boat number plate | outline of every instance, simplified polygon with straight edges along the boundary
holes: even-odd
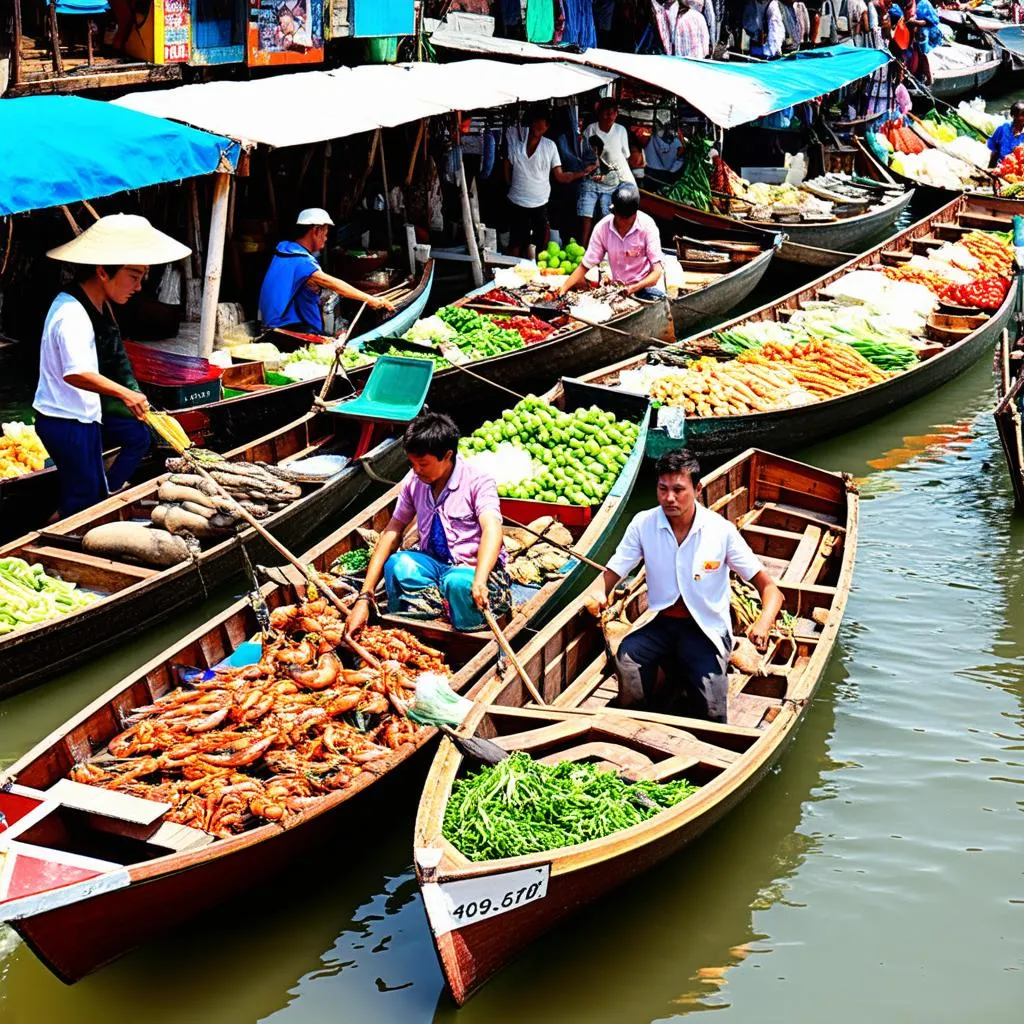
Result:
[[[433,931],[439,936],[477,922],[509,912],[546,896],[551,865],[444,883],[428,883],[423,886],[424,900]]]

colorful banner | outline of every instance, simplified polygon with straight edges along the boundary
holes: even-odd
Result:
[[[258,66],[322,62],[324,57],[323,0],[253,0],[250,10],[248,37],[248,62],[250,66]]]

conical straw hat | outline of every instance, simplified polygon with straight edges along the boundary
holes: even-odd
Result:
[[[73,240],[48,251],[47,256],[65,262],[88,265],[147,265],[168,263],[182,259],[190,254],[190,249],[154,227],[142,216],[126,214],[113,214],[101,218]]]

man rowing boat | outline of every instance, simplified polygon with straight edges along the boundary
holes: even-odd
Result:
[[[658,507],[635,515],[607,567],[588,592],[587,607],[596,615],[607,605],[609,592],[642,558],[646,571],[649,608],[658,614],[653,621],[629,633],[620,644],[616,657],[621,704],[628,707],[652,698],[660,669],[664,669],[670,687],[681,678],[692,716],[724,723],[727,719],[728,661],[732,646],[729,571],[756,586],[763,610],[747,634],[757,649],[766,650],[769,633],[782,606],[782,593],[732,522],[700,504],[699,465],[686,449],[664,454],[656,463]]]

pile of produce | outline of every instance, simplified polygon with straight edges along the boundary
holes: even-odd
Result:
[[[29,563],[18,557],[0,558],[0,636],[80,610],[98,599],[98,595],[78,589],[77,585],[48,575],[42,565]]]
[[[556,765],[539,764],[526,753],[517,752],[500,762],[456,781],[444,813],[443,836],[472,861],[517,857],[596,840],[642,822],[696,793],[698,788],[684,779],[661,783],[651,781],[625,782],[617,773],[601,769],[592,764],[567,761]]]
[[[473,359],[484,359],[524,347],[523,336],[516,330],[509,330],[498,327],[491,317],[482,315],[472,310],[454,306],[447,306],[438,311],[437,316],[447,325],[455,329],[456,335],[450,340],[466,355]]]
[[[965,248],[980,262],[981,276],[1008,276],[1012,275],[1013,251],[1011,241],[1011,233],[973,231],[961,237],[959,244]]]
[[[335,360],[335,347],[331,344],[311,344],[287,355],[282,362],[280,373],[293,380],[315,380],[326,376]],[[349,369],[371,363],[374,358],[372,354],[362,352],[350,347],[345,347],[340,360],[342,368]]]
[[[569,561],[571,555],[553,544],[571,546],[573,539],[567,528],[552,516],[544,516],[527,524],[528,529],[511,526],[504,527],[504,546],[509,559],[505,568],[514,580],[525,585],[539,585],[552,576],[557,575]],[[535,535],[541,533],[542,539]]]
[[[488,421],[459,443],[459,454],[474,462],[481,461],[489,470],[496,469],[499,496],[569,505],[589,506],[599,504],[610,491],[634,447],[639,433],[638,425],[594,406],[566,413],[536,397],[528,396],[511,410],[506,410],[498,420]],[[508,456],[519,453],[520,459],[513,477],[508,474]]]
[[[557,330],[553,326],[532,315],[524,315],[505,317],[492,315],[492,319],[496,326],[505,330],[513,330],[518,332],[526,345],[537,342],[546,340]]]
[[[0,439],[0,479],[11,478],[38,471],[44,468],[48,455],[37,434],[34,426],[18,422],[3,423]]]
[[[975,130],[979,140],[987,140],[1006,119],[998,115],[990,114],[986,111],[985,100],[981,97],[976,97],[968,101],[963,100],[958,104],[956,113],[966,125]]]
[[[83,538],[83,549],[89,553],[116,559],[127,559],[157,566],[170,566],[195,556],[200,549],[200,540],[219,540],[234,533],[244,522],[233,505],[213,483],[194,471],[190,459],[174,457],[165,462],[170,475],[160,483],[157,492],[158,504],[150,511],[151,525],[129,521],[105,523],[90,529]],[[241,461],[228,461],[218,453],[192,447],[189,453],[232,498],[257,519],[265,518],[286,507],[303,495],[302,487],[292,481],[288,468]]]
[[[570,238],[569,242],[564,248],[560,248],[557,242],[550,241],[545,250],[538,253],[537,262],[542,275],[569,275],[579,266],[585,253],[585,249],[576,242],[575,238]]]
[[[949,284],[939,293],[942,300],[946,303],[980,309],[995,310],[1001,306],[1007,294],[1010,284],[1010,278],[996,276],[978,279],[968,284]]]
[[[114,758],[76,764],[68,776],[75,781],[171,804],[165,819],[225,837],[303,812],[325,795],[348,787],[368,766],[417,738],[421,730],[400,711],[415,695],[415,675],[427,671],[450,675],[440,652],[426,646],[406,631],[366,626],[358,635],[359,646],[382,661],[381,670],[344,668],[335,651],[341,642],[344,624],[337,612],[322,599],[273,610],[270,624],[281,636],[265,640],[259,662],[248,666],[221,668],[196,678],[132,713],[123,732],[110,741],[107,750]]]
[[[662,405],[683,408],[687,415],[709,416],[743,415],[806,404],[812,399],[787,369],[742,363],[735,361],[720,363],[709,356],[693,361],[687,368],[664,374],[650,386],[651,400]]]
[[[910,128],[898,122],[891,122],[878,132],[867,132],[866,143],[877,158],[897,173],[921,183],[954,190],[980,185],[985,179],[969,161],[962,158],[963,154],[953,155],[928,145]],[[974,141],[963,137],[958,144]],[[988,165],[986,156],[983,166]]]
[[[831,398],[864,388],[887,379],[885,374],[850,346],[821,339],[812,339],[806,343],[787,346],[768,343],[757,350],[746,351],[736,358],[740,362],[775,368],[785,367],[793,376],[801,387],[817,399]]]
[[[1000,187],[1000,194],[1009,198],[1019,195],[1024,189],[1024,152],[1020,146],[1000,161],[993,172],[1006,183]]]
[[[661,190],[661,194],[673,201],[685,204],[703,211],[709,211],[711,203],[711,183],[709,177],[709,157],[713,144],[712,140],[697,135],[689,140],[685,150],[680,174],[676,181]]]

